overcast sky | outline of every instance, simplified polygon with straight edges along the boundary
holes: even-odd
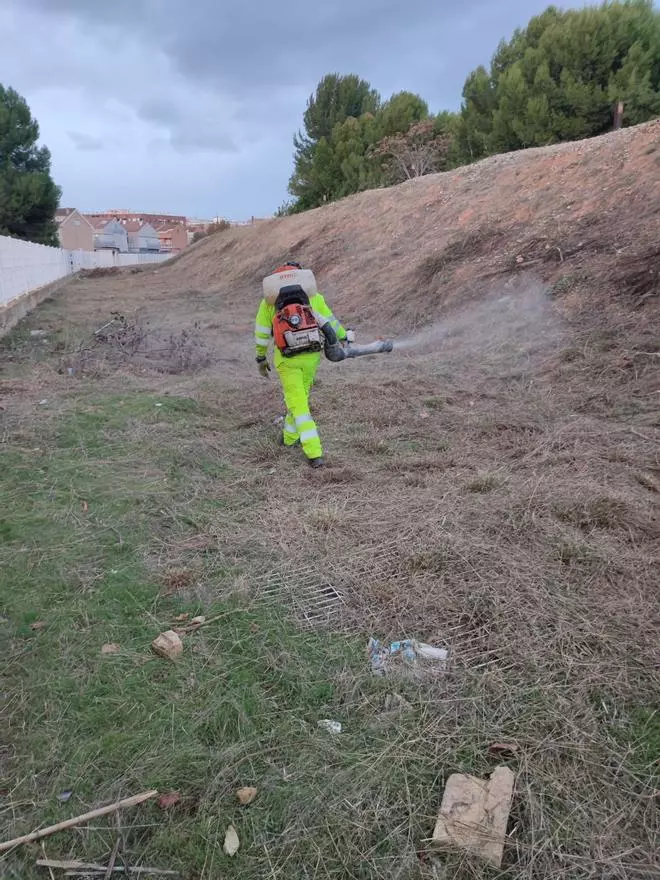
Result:
[[[404,89],[418,92],[434,111],[458,108],[464,76],[479,63],[487,64],[499,41],[548,5],[550,0],[332,0],[323,3],[295,0],[0,0],[0,82],[24,95],[40,125],[42,139],[52,151],[54,177],[63,190],[62,204],[90,211],[114,208],[238,219],[271,214],[284,201],[292,164],[292,135],[301,125],[306,99],[327,72],[358,73],[386,96]]]

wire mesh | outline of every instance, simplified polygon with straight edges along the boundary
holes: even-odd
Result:
[[[322,566],[311,563],[300,565],[291,564],[279,567],[254,581],[254,598],[257,603],[274,603],[285,606],[302,626],[313,628],[340,623],[347,605],[359,596],[360,586],[371,580],[386,577],[390,580],[402,578],[403,574],[401,563],[404,552],[411,550],[409,546],[404,550],[399,541],[394,540],[376,547],[366,545],[346,554],[324,559]]]

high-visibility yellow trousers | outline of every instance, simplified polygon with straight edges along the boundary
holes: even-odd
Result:
[[[309,352],[286,358],[276,352],[275,366],[279,375],[287,408],[283,430],[284,446],[291,446],[299,441],[307,458],[314,459],[322,456],[322,446],[316,425],[310,413],[309,404],[309,395],[320,361],[320,353]]]

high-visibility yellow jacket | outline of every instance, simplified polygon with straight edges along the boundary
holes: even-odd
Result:
[[[262,299],[256,315],[255,326],[255,341],[257,357],[266,356],[269,344],[272,338],[272,327],[275,314],[275,306]],[[329,319],[329,324],[335,331],[340,340],[345,339],[346,335],[346,330],[334,316],[321,293],[318,293],[310,298],[310,305],[312,310]],[[276,359],[282,354],[277,350],[275,355]]]

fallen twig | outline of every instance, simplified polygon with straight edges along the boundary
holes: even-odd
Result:
[[[47,860],[47,855],[44,843],[43,844],[43,840],[41,843],[41,848],[44,856],[44,860],[48,861]],[[55,876],[54,874],[51,866],[48,866],[49,875],[51,879],[51,880],[55,880]]]
[[[524,268],[543,262],[542,258],[536,258],[532,259],[518,263],[515,266],[516,269]]]
[[[179,634],[186,635],[197,631],[213,623],[215,623],[230,614],[238,612],[244,612],[245,608],[241,608],[237,609],[231,609],[209,618],[205,619],[203,622],[194,624],[188,623],[176,626],[175,631]]]
[[[126,857],[126,849],[125,838],[121,824],[119,813],[116,816],[116,821],[118,833],[118,843],[119,845],[118,850],[124,869],[124,873],[127,880],[134,876]]]
[[[116,812],[121,809],[135,806],[157,795],[158,790],[150,790],[96,809],[45,828],[11,840],[0,843],[0,852],[4,852],[17,846],[37,840],[55,833],[87,822],[93,819]]]
[[[112,874],[114,870],[116,861],[120,846],[122,837],[118,836],[112,851],[108,865],[104,876],[104,880],[110,880]]]
[[[653,437],[649,437],[633,428],[629,428],[629,432],[640,438],[647,441],[652,442],[656,442]]]
[[[148,867],[130,867],[131,876],[137,876],[141,875],[148,876],[168,876],[181,877],[179,873],[173,871]],[[83,871],[75,870],[69,870],[65,872],[64,877],[87,877],[97,874],[100,876],[101,872],[95,870],[91,871],[88,869]],[[125,867],[118,866],[114,868],[113,873],[118,873],[128,877]],[[100,866],[102,871],[104,869]]]
[[[108,871],[106,867],[100,864],[86,863],[75,860],[69,860],[65,861],[46,859],[41,859],[36,862],[37,866],[58,869],[66,872],[65,876],[83,876],[91,874],[102,874]],[[151,867],[134,867],[130,870],[135,874],[170,876],[179,876],[176,871],[162,869]],[[112,873],[125,873],[125,869],[120,866],[114,866]]]
[[[113,318],[101,327],[94,331],[91,337],[95,337],[105,329],[115,323],[117,319],[114,316]]]

